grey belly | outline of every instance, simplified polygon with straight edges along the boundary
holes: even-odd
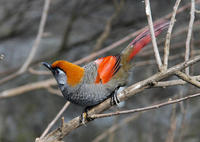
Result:
[[[66,92],[63,94],[67,100],[73,103],[84,106],[92,106],[96,105],[100,103],[106,99],[111,95],[112,91],[105,88],[104,86],[100,85],[93,85],[87,84],[82,86],[74,92]]]

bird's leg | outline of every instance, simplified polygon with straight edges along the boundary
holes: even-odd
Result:
[[[110,101],[111,105],[115,105],[115,103],[118,107],[120,102],[120,101],[117,95],[118,88],[116,88],[111,95],[111,103]]]
[[[88,121],[94,120],[92,118],[88,117],[88,110],[92,108],[94,106],[87,106],[84,110],[82,114],[81,115],[80,119],[80,123],[83,123],[85,126],[85,122]]]

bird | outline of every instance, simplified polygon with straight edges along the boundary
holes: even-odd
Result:
[[[117,55],[113,55],[102,57],[90,62],[83,66],[80,66],[64,60],[59,60],[55,61],[51,64],[44,62],[42,64],[51,71],[56,80],[59,87],[65,99],[73,103],[81,106],[88,107],[94,106],[102,102],[108,98],[112,97],[116,104],[119,100],[116,93],[119,88],[125,86],[127,82],[129,75],[130,69],[134,68],[133,67],[133,57],[144,47],[151,42],[151,36],[149,28],[147,28],[137,36],[126,48],[122,50],[122,52]],[[154,25],[154,31],[156,37],[165,29],[169,27],[169,22],[165,20]]]

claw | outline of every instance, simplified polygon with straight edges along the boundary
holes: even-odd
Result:
[[[85,111],[81,114],[80,120],[80,124],[81,123],[86,126],[86,122],[93,120],[93,119],[88,116],[88,109],[91,107],[87,107],[83,110]]]
[[[120,101],[117,95],[117,91],[119,90],[116,89],[111,96],[111,105],[115,105],[115,103],[118,107],[120,102]]]
[[[119,102],[120,103],[119,99],[117,95],[117,93],[115,93],[114,96],[114,100],[116,105],[119,106]]]
[[[81,114],[80,120],[80,124],[81,123],[86,126],[87,114],[88,113],[84,112]]]

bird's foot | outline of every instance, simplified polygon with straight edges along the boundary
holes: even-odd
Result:
[[[115,105],[115,103],[118,107],[120,102],[120,101],[117,95],[117,88],[111,96],[111,105]]]
[[[84,124],[85,126],[86,124],[86,122],[93,120],[93,119],[88,116],[88,111],[90,107],[86,107],[84,110],[84,111],[81,115],[80,119],[80,123]]]
[[[80,117],[80,123],[83,123],[81,124],[86,125],[87,116],[87,112],[83,112]]]

